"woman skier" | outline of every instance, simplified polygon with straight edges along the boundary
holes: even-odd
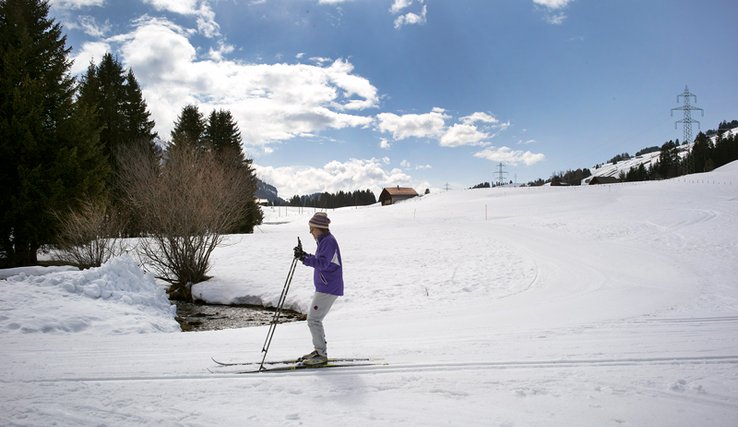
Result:
[[[337,298],[343,295],[342,259],[340,249],[336,240],[329,230],[330,220],[325,212],[317,212],[309,221],[310,233],[318,244],[315,255],[305,253],[300,246],[294,248],[295,258],[299,259],[305,265],[314,268],[314,280],[315,292],[307,316],[307,321],[312,337],[314,351],[297,359],[307,366],[318,366],[326,364],[328,360],[323,320]]]

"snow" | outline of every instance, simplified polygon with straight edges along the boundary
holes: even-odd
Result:
[[[431,194],[395,205],[337,209],[328,213],[343,254],[346,291],[325,320],[330,357],[377,357],[387,366],[240,375],[215,367],[210,358],[259,361],[267,327],[192,333],[171,332],[173,312],[158,285],[128,258],[115,259],[102,267],[86,271],[16,272],[0,283],[0,425],[266,425],[470,425],[533,426],[607,425],[724,426],[738,423],[738,161],[711,172],[664,181],[594,186],[484,189]],[[274,305],[280,297],[298,235],[309,252],[315,250],[306,225],[314,209],[265,209],[267,220],[253,235],[233,235],[213,255],[212,279],[192,288],[201,298],[218,303],[253,302]],[[288,359],[312,350],[306,324],[299,322],[277,326],[268,359]],[[312,292],[311,269],[298,264],[286,305],[304,312]]]
[[[589,169],[592,175],[582,180],[582,185],[589,184],[592,178],[597,177],[608,177],[619,178],[622,173],[628,173],[631,169],[636,168],[642,165],[647,169],[654,166],[658,163],[661,151],[657,151],[633,157],[614,163],[606,163]],[[691,150],[694,144],[690,143],[688,144],[679,146],[678,154],[683,160]],[[728,137],[738,135],[738,127],[728,130],[723,133],[723,137]],[[717,143],[718,134],[709,137],[713,144]]]
[[[28,333],[56,333],[85,332],[99,334],[117,334],[140,333],[160,331],[173,332],[180,330],[179,325],[174,319],[177,310],[169,301],[164,288],[156,284],[154,277],[144,273],[129,256],[112,259],[101,267],[82,271],[56,268],[45,274],[39,267],[16,269],[18,274],[8,277],[3,285],[0,303],[0,331]]]

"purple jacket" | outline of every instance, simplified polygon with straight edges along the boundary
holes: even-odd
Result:
[[[317,249],[315,255],[308,254],[303,260],[303,264],[314,268],[314,279],[315,291],[339,296],[343,295],[342,259],[340,249],[334,236],[329,232],[319,237],[317,244]]]

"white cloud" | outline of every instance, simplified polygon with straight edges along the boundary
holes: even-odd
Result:
[[[482,112],[476,112],[468,116],[463,117],[460,119],[462,123],[469,124],[480,122],[485,123],[498,123],[499,121],[497,118],[489,114]]]
[[[424,24],[427,20],[427,5],[425,4],[425,0],[394,0],[394,1],[389,11],[394,15],[400,15],[395,18],[394,26],[397,30],[404,25],[415,25]],[[411,11],[406,9],[414,9]]]
[[[105,4],[106,0],[53,0],[52,2],[55,7],[66,9],[80,9],[86,7],[100,7]]]
[[[217,49],[210,48],[208,54],[209,58],[215,61],[220,61],[224,60],[224,55],[232,53],[236,48],[232,45],[228,44],[221,40],[218,43]]]
[[[211,7],[206,2],[202,2],[199,9],[198,9],[196,22],[200,33],[209,38],[220,36],[220,27],[215,20],[215,14]]]
[[[90,16],[80,16],[78,22],[74,23],[67,23],[66,27],[69,29],[82,29],[84,33],[92,37],[101,38],[105,36],[110,31],[111,27],[109,20],[106,20],[104,24],[98,24],[94,17]]]
[[[143,0],[143,2],[148,4],[160,11],[162,10],[184,15],[192,15],[196,14],[198,0]]]
[[[160,11],[166,11],[182,15],[195,17],[199,32],[206,37],[211,38],[216,37],[220,35],[220,28],[215,19],[215,14],[207,0],[142,0]]]
[[[546,18],[547,22],[553,25],[559,25],[563,24],[563,23],[567,17],[564,13],[560,13],[556,14],[548,14]]]
[[[321,168],[301,167],[266,167],[255,164],[254,167],[259,178],[277,187],[280,192],[280,197],[288,199],[295,195],[304,195],[322,192],[354,191],[360,189],[375,189],[397,185],[405,186],[412,184],[412,178],[399,169],[386,170],[383,166],[387,164],[385,160],[373,158],[368,160],[362,159],[351,159],[345,162],[331,161]]]
[[[490,147],[474,154],[475,157],[481,158],[496,162],[500,162],[515,166],[519,163],[523,163],[528,167],[545,159],[545,155],[541,153],[535,153],[528,151],[514,150],[504,146],[499,148],[494,147]]]
[[[352,74],[354,66],[347,61],[339,59],[335,61],[328,67],[330,80],[338,88],[342,90],[342,100],[333,104],[335,108],[343,110],[360,110],[377,106],[378,98],[377,89],[366,79]]]
[[[318,4],[325,4],[332,5],[344,3],[352,0],[319,0]]]
[[[383,149],[389,149],[391,148],[391,144],[389,142],[386,138],[381,138],[380,140],[379,147]]]
[[[483,141],[492,135],[480,131],[475,125],[471,124],[457,123],[450,127],[440,139],[440,145],[446,147],[457,147],[467,145],[480,145]]]
[[[428,164],[422,165],[415,165],[411,163],[411,162],[407,160],[403,160],[400,164],[401,167],[407,170],[413,169],[416,170],[432,169],[432,166]]]
[[[394,0],[394,1],[391,7],[390,11],[394,14],[400,13],[402,10],[411,6],[413,2],[413,0]]]
[[[85,72],[92,61],[96,64],[100,62],[104,54],[110,51],[111,49],[110,45],[105,42],[87,42],[82,45],[81,50],[73,58],[73,63],[69,71],[74,75],[77,75]]]
[[[309,60],[315,64],[318,65],[322,66],[326,64],[327,63],[331,62],[331,58],[323,57],[310,57]]]
[[[550,9],[558,9],[566,7],[572,0],[532,0],[535,4],[546,7]]]
[[[564,12],[560,11],[566,7],[574,0],[533,0],[534,4],[544,7],[546,9],[545,18],[548,23],[554,25],[561,25],[566,20],[567,16]]]
[[[434,108],[430,113],[422,114],[415,114],[397,115],[393,113],[381,113],[377,115],[377,129],[382,132],[390,132],[395,140],[402,140],[408,138],[438,138],[443,134],[445,127],[445,120],[449,117],[445,114],[445,110],[441,108]]]
[[[510,123],[499,125],[499,120],[494,116],[484,112],[476,112],[460,118],[460,122],[455,124],[448,128],[439,141],[441,146],[448,147],[456,147],[470,145],[484,145],[488,139],[492,138],[497,134],[493,132],[498,129],[505,129]]]
[[[458,122],[447,127],[445,122],[452,118],[445,113],[444,109],[436,107],[430,113],[422,114],[411,114],[399,115],[392,113],[381,113],[376,116],[376,129],[382,132],[391,133],[394,140],[398,141],[409,138],[426,138],[437,139],[440,145],[446,147],[456,147],[472,145],[487,145],[489,139],[493,138],[500,132],[505,130],[510,126],[510,122],[500,123],[495,116],[482,112],[477,112],[460,118]]]
[[[210,51],[207,58],[199,59],[196,50],[188,40],[189,31],[165,19],[144,17],[137,21],[134,32],[107,39],[120,44],[123,62],[134,70],[156,123],[159,134],[166,139],[182,107],[191,103],[199,105],[202,112],[206,114],[214,108],[229,109],[237,120],[246,144],[262,145],[299,136],[312,135],[322,130],[370,126],[372,118],[347,112],[376,107],[379,101],[376,88],[365,78],[353,74],[353,65],[347,61],[339,59],[324,67],[307,64],[247,64],[223,59],[223,55],[232,47],[224,44],[219,51]]]

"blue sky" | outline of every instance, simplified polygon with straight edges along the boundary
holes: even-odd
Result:
[[[669,110],[678,106],[677,96],[688,84],[705,116],[696,116],[704,130],[716,128],[720,121],[738,119],[738,25],[738,2],[731,0],[132,0],[52,0],[52,16],[62,23],[74,58],[73,73],[80,73],[109,50],[137,75],[160,136],[167,141],[174,121],[185,104],[197,104],[206,115],[216,107],[231,110],[244,136],[244,148],[262,179],[276,186],[283,197],[314,192],[381,188],[392,185],[412,186],[419,190],[462,189],[495,178],[500,161],[511,180],[526,182],[569,169],[594,166],[614,156],[682,137],[681,126],[676,130]]]

